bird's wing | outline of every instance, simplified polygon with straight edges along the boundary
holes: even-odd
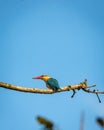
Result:
[[[53,88],[60,88],[57,80],[53,78],[50,78],[47,82],[48,85]]]

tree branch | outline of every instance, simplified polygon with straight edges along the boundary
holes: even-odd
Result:
[[[100,92],[100,91],[93,89],[95,90],[91,90],[88,88],[94,87],[97,85],[87,86],[87,80],[85,80],[85,81],[78,84],[64,86],[56,91],[54,91],[50,89],[42,89],[34,88],[30,88],[19,86],[14,85],[2,82],[0,82],[0,87],[4,88],[18,91],[31,93],[44,94],[51,94],[55,93],[68,91],[72,90],[73,91],[73,95],[70,97],[74,97],[76,93],[75,89],[76,90],[80,90],[81,88],[84,92],[96,94],[98,98],[99,102],[101,102],[100,98],[99,98],[98,94],[104,94],[104,92]]]
[[[50,94],[58,92],[61,92],[73,90],[82,88],[86,88],[86,85],[85,87],[84,83],[77,84],[73,85],[69,85],[65,86],[60,89],[59,89],[56,91],[50,90],[52,89],[42,89],[34,88],[30,88],[19,86],[14,85],[2,82],[0,82],[0,87],[13,90],[24,92],[35,93],[46,94]]]

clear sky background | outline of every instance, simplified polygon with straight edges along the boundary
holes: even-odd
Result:
[[[96,84],[98,89],[104,91],[104,0],[45,0],[0,0],[0,81],[13,84],[27,87],[31,87],[42,88],[46,89],[45,85],[43,81],[36,80],[32,80],[32,77],[41,75],[42,74],[47,74],[55,78],[59,81],[60,86],[71,84],[79,83],[87,79],[89,85]],[[45,117],[53,121],[60,130],[79,130],[80,126],[80,120],[82,112],[86,113],[85,114],[85,130],[100,130],[100,127],[96,123],[96,118],[99,116],[104,117],[104,95],[100,96],[102,103],[100,104],[96,96],[97,95],[85,93],[79,90],[73,99],[71,99],[72,92],[59,93],[51,95],[32,94],[19,92],[0,88],[0,130],[39,130],[40,126],[35,119],[38,115]]]

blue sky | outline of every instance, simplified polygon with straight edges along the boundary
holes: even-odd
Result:
[[[38,80],[32,80],[32,77],[37,76],[43,74],[47,74],[55,78],[59,81],[60,87],[69,84],[81,83],[84,79],[88,79],[88,85],[96,84],[98,90],[103,90],[104,82],[103,74],[104,72],[104,58],[103,54],[104,46],[104,0],[97,1],[99,0],[81,0],[77,1],[67,0],[14,0],[16,1],[10,0],[0,0],[0,36],[1,34],[0,43],[0,60],[1,58],[0,67],[0,81],[13,84],[27,87],[46,88],[44,82]],[[96,96],[92,94],[87,94],[79,90],[73,99],[70,98],[72,92],[68,92],[51,95],[44,95],[24,93],[12,91],[0,88],[0,129],[5,130],[24,130],[32,130],[41,128],[37,122],[36,122],[35,118],[39,115],[43,116],[53,121],[60,130],[64,130],[71,129],[78,130],[80,126],[80,117],[83,110],[85,114],[85,129],[91,129],[100,130],[99,126],[96,124],[95,119],[99,116],[104,117],[104,99],[103,95],[100,96],[103,104],[99,104]]]

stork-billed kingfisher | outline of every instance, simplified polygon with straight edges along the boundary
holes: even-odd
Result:
[[[49,77],[51,76],[46,75],[43,75],[35,77],[32,79],[39,79],[43,80],[46,84],[46,87],[55,91],[58,91],[56,90],[60,89],[58,82],[56,79]]]

